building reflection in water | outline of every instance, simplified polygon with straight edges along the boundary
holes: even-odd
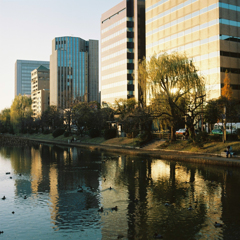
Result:
[[[119,233],[130,239],[147,239],[160,229],[165,239],[179,239],[183,236],[187,239],[200,239],[208,237],[208,239],[224,239],[223,234],[234,237],[240,230],[234,228],[235,224],[240,222],[239,217],[240,209],[238,205],[240,194],[236,192],[239,181],[240,170],[227,170],[223,168],[146,158],[127,156],[121,156],[89,151],[76,148],[69,148],[41,145],[34,148],[17,148],[12,151],[6,148],[1,150],[0,154],[10,157],[12,167],[16,176],[21,173],[23,177],[15,177],[15,195],[21,195],[26,194],[34,199],[38,199],[38,204],[45,202],[49,210],[51,221],[51,226],[54,230],[65,231],[69,229],[77,231],[81,230],[93,235],[100,236],[104,239],[114,239]],[[214,228],[215,221],[229,225],[223,230]],[[77,192],[78,184],[83,187],[84,192]],[[103,207],[104,212],[98,212],[98,207]],[[111,210],[118,205],[118,211]]]

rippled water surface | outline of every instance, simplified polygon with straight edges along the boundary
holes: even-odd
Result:
[[[240,239],[240,169],[235,169],[200,165],[149,158],[89,151],[77,148],[66,148],[55,146],[39,145],[38,147],[18,148],[0,148],[0,233],[0,239],[12,240],[47,239],[110,239],[154,239],[154,233],[161,234],[164,239],[174,240],[211,239]],[[223,227],[214,227],[215,222],[221,223]],[[78,186],[82,187],[83,191],[78,192]],[[103,212],[97,211],[103,206]],[[117,205],[118,211],[112,210]],[[5,201],[1,198],[5,196]]]

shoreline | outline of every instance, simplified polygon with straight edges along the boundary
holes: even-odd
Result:
[[[62,146],[83,148],[88,149],[92,151],[105,151],[115,153],[119,153],[131,155],[136,156],[148,156],[168,160],[202,164],[223,166],[230,167],[240,167],[240,158],[238,157],[228,158],[222,157],[217,154],[206,153],[192,152],[174,150],[156,149],[148,149],[127,147],[117,145],[103,144],[105,143],[99,144],[90,143],[72,142],[70,143],[58,140],[48,140],[25,137],[6,135],[1,135],[0,139],[1,139],[2,146],[28,146],[41,143],[46,144],[58,145]]]
[[[77,147],[91,150],[92,151],[104,151],[116,153],[120,153],[138,156],[147,156],[154,157],[167,160],[178,161],[193,163],[212,165],[224,166],[231,167],[240,167],[240,158],[238,157],[230,158],[226,158],[219,156],[216,154],[205,153],[191,152],[172,150],[154,149],[148,149],[125,147],[115,145],[113,146],[106,144],[98,144],[88,143],[74,142],[70,143],[59,141],[46,140],[21,137],[20,138],[35,142],[49,144],[65,146],[72,147]]]

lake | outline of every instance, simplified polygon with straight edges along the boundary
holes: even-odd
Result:
[[[56,239],[101,239],[105,240],[122,239],[154,239],[154,234],[161,234],[164,239],[174,240],[227,239],[240,239],[240,169],[170,161],[152,158],[127,155],[120,155],[107,152],[90,151],[78,148],[44,145],[29,147],[0,147],[0,233],[0,238],[9,240]],[[222,224],[219,228],[215,226],[215,222]],[[104,211],[98,211],[102,207]]]

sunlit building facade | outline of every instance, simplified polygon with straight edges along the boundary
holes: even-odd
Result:
[[[24,60],[16,60],[15,65],[15,92],[14,90],[15,96],[18,96],[19,94],[23,95],[27,95],[31,96],[31,72],[35,69],[42,65],[45,67],[49,68],[49,61],[42,61]]]
[[[198,69],[200,74],[205,78],[206,92],[207,100],[221,96],[221,89],[225,75],[225,71],[228,70],[231,81],[231,86],[233,90],[233,96],[239,98],[240,82],[240,7],[239,1],[231,0],[210,0],[206,1],[200,0],[146,0],[146,56],[148,59],[154,54],[158,54],[162,52],[185,52],[187,56],[193,60]],[[151,95],[148,91],[147,98],[151,100]]]
[[[106,12],[102,14],[101,19],[101,102],[113,104],[115,99],[124,98],[122,99],[134,98],[138,101],[138,84],[137,77],[133,77],[133,73],[137,70],[138,60],[143,58],[145,55],[145,0],[124,0]]]
[[[31,72],[31,94],[32,104],[33,118],[35,119],[41,116],[44,111],[48,109],[49,103],[49,69],[41,65],[36,69]]]
[[[68,107],[70,103],[76,99],[87,102],[94,101],[99,101],[99,81],[98,66],[99,62],[98,58],[98,40],[92,40],[86,41],[77,37],[55,37],[52,42],[52,53],[50,57],[50,104],[64,109]]]

